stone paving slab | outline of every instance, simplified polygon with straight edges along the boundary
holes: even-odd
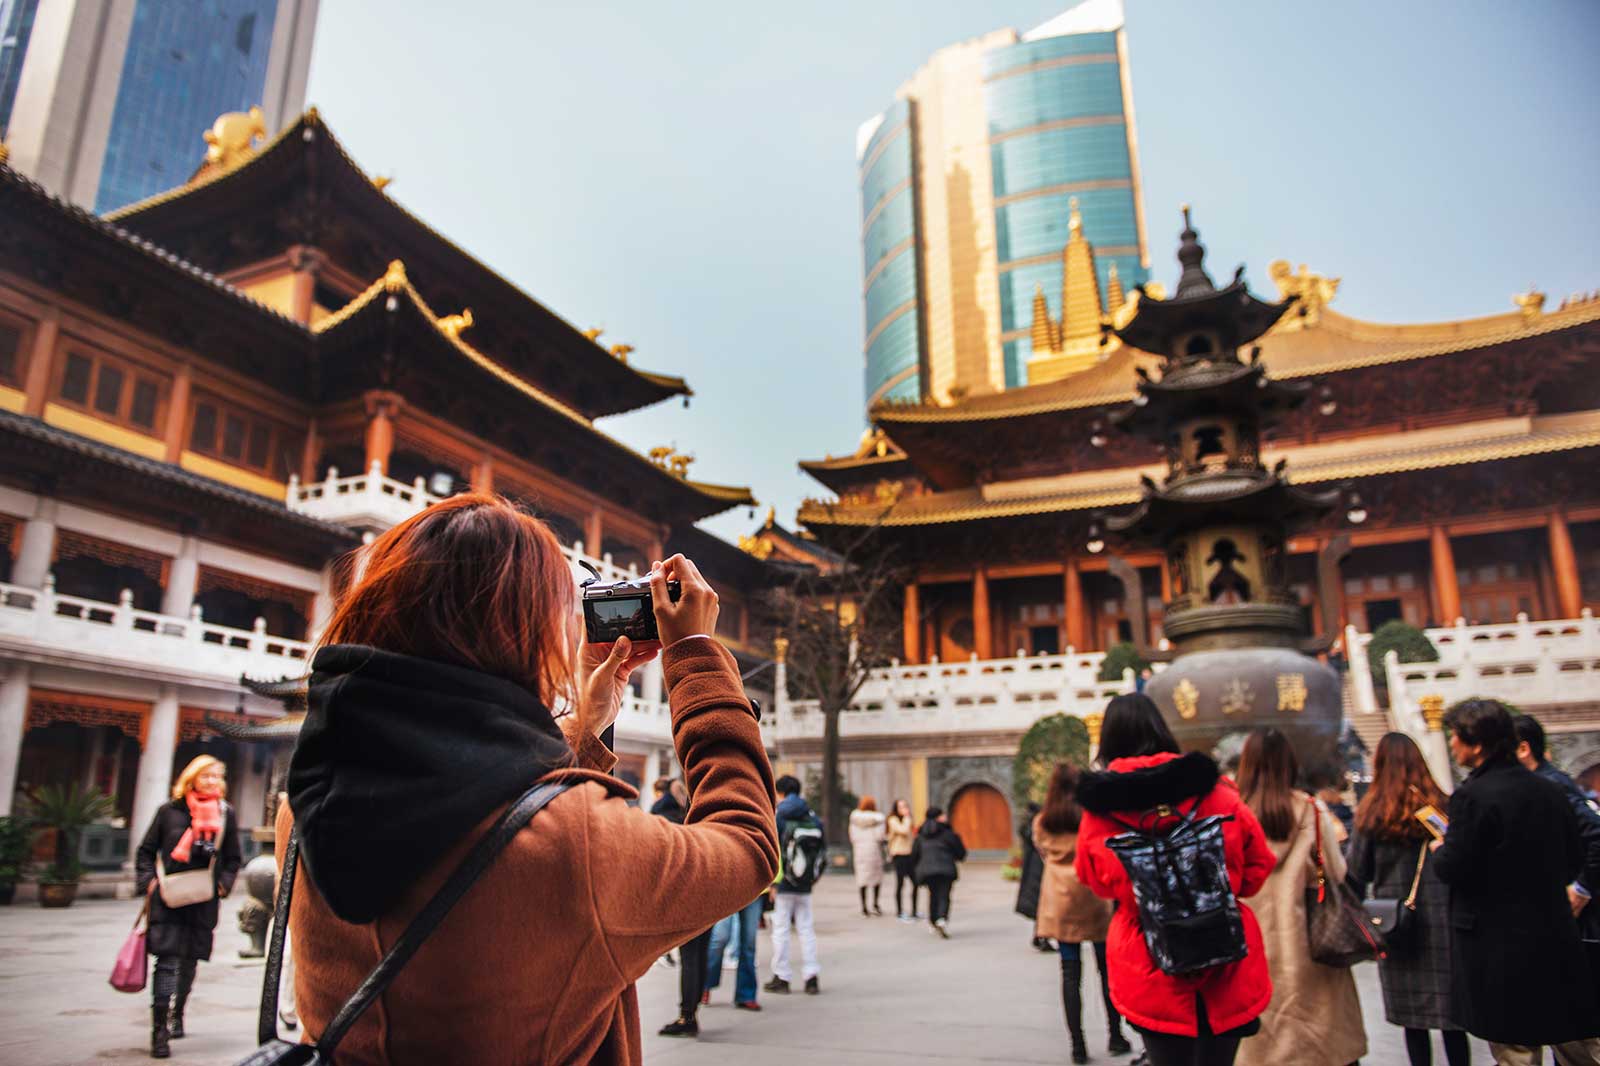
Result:
[[[1058,958],[1030,950],[1028,924],[1010,912],[1015,887],[1002,881],[993,864],[971,863],[955,889],[950,942],[938,940],[924,925],[861,917],[849,875],[829,876],[817,890],[822,996],[762,994],[763,1011],[756,1015],[731,1008],[733,972],[728,970],[714,1005],[701,1011],[702,1036],[697,1042],[658,1037],[655,1030],[676,1015],[677,971],[659,964],[639,983],[647,1062],[664,1066],[883,1066],[894,1063],[1064,1063],[1068,1057],[1060,1007]],[[131,903],[96,900],[51,912],[29,903],[0,909],[0,1065],[130,1064],[148,1062],[149,998],[116,993],[106,979],[136,910]],[[189,1011],[189,1037],[175,1043],[173,1061],[225,1066],[252,1049],[262,963],[237,959],[236,900],[225,901],[213,962],[202,965]],[[1371,1049],[1367,1066],[1405,1066],[1402,1033],[1383,1022],[1376,968],[1369,964],[1357,968]],[[1105,1055],[1103,1014],[1092,962],[1085,973],[1086,1022],[1096,1063],[1123,1062]],[[763,932],[758,951],[763,983],[770,976],[768,937]],[[1474,1061],[1488,1063],[1487,1049],[1478,1043]]]

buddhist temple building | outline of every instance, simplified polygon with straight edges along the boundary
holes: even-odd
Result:
[[[240,686],[241,676],[270,681],[303,676],[314,640],[362,542],[438,499],[466,489],[493,491],[524,502],[554,527],[574,565],[583,558],[615,578],[679,549],[699,560],[722,598],[725,636],[747,670],[766,662],[769,643],[747,604],[777,569],[695,528],[697,520],[755,502],[748,490],[692,476],[692,458],[663,447],[641,455],[596,426],[597,419],[692,395],[683,379],[644,369],[630,347],[577,328],[411,214],[348,156],[315,109],[263,144],[248,124],[228,124],[189,183],[101,218],[65,203],[0,161],[0,814],[19,792],[50,781],[100,786],[115,798],[119,823],[87,834],[95,865],[115,870],[166,794],[176,769],[202,750],[224,757],[243,826],[255,825],[263,812],[272,745],[250,743],[245,725],[280,720],[284,702]],[[658,667],[643,672],[618,724],[619,775],[642,785],[671,769],[670,733]],[[218,735],[217,715],[239,727]]]
[[[1556,301],[1533,289],[1509,299],[1510,310],[1457,321],[1391,325],[1362,320],[1334,308],[1339,280],[1279,260],[1268,268],[1269,282],[1291,306],[1251,347],[1274,381],[1309,390],[1309,400],[1277,420],[1258,443],[1264,468],[1286,460],[1289,480],[1311,492],[1341,491],[1343,502],[1288,542],[1286,585],[1301,607],[1305,637],[1325,637],[1347,662],[1347,719],[1367,742],[1393,727],[1439,742],[1437,707],[1473,693],[1503,697],[1539,715],[1552,735],[1552,757],[1575,775],[1600,761],[1600,525],[1600,300],[1580,295]],[[802,505],[798,521],[822,546],[870,526],[906,567],[901,658],[866,685],[842,727],[846,782],[855,789],[951,806],[982,847],[1005,847],[1019,812],[1009,811],[1009,761],[1021,732],[1040,716],[1061,711],[1086,717],[1093,737],[1107,693],[1134,685],[1134,678],[1098,677],[1104,651],[1134,636],[1127,588],[1110,571],[1105,518],[1140,501],[1145,482],[1168,472],[1166,449],[1119,431],[1110,414],[1138,400],[1137,384],[1159,378],[1161,361],[1128,326],[1140,302],[1166,296],[1162,286],[1101,287],[1091,246],[1070,218],[1059,317],[1036,299],[1028,385],[954,400],[879,403],[861,446],[844,456],[800,463],[830,494]],[[1440,662],[1370,672],[1364,649],[1372,631],[1392,618],[1424,628],[1440,652]],[[800,764],[817,758],[821,725],[798,696],[770,722],[780,758]],[[1169,561],[1154,553],[1129,557],[1139,576],[1153,645],[1162,641],[1162,603],[1174,600]],[[1327,597],[1319,593],[1318,552],[1342,535],[1351,541]]]

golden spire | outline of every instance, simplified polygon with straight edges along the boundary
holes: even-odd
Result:
[[[392,293],[397,292],[404,288],[408,283],[405,265],[399,258],[390,261],[383,279],[384,286],[387,291]]]
[[[452,339],[456,339],[463,330],[470,328],[475,324],[470,308],[466,308],[459,314],[441,317],[437,321],[438,328]]]
[[[1113,313],[1125,302],[1125,295],[1120,279],[1116,263],[1112,262],[1109,266],[1106,300],[1106,311]]]
[[[1074,340],[1094,339],[1097,345],[1100,334],[1101,301],[1093,247],[1082,234],[1081,218],[1073,197],[1072,208],[1071,236],[1063,252],[1063,275],[1062,314],[1059,332],[1062,346],[1070,346]]]
[[[1059,347],[1056,325],[1050,315],[1048,304],[1041,285],[1036,285],[1032,306],[1031,340],[1033,353],[1038,354],[1057,351]]]
[[[1069,199],[1069,240],[1081,236],[1082,222],[1078,198],[1074,196]]]

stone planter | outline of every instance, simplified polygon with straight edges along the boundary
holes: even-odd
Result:
[[[76,898],[79,886],[77,882],[40,882],[38,886],[39,902],[43,908],[62,908],[70,906]]]

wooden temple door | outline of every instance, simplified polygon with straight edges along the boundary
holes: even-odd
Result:
[[[952,801],[949,814],[951,827],[960,835],[969,850],[1008,850],[1011,846],[1013,838],[1009,805],[1003,795],[991,786],[979,783],[965,786],[958,791]]]

